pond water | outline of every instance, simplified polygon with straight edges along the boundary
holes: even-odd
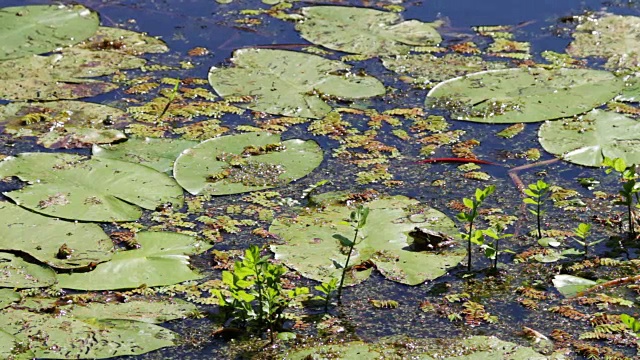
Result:
[[[404,335],[419,338],[442,338],[471,335],[492,335],[524,345],[530,344],[522,334],[523,325],[550,336],[553,330],[561,329],[576,337],[592,328],[588,321],[597,310],[616,314],[622,312],[633,313],[638,311],[606,303],[596,310],[587,304],[571,304],[588,315],[572,321],[548,309],[566,304],[550,282],[554,275],[568,270],[558,263],[514,263],[514,254],[502,254],[503,271],[495,278],[480,270],[490,266],[479,250],[474,253],[474,269],[478,271],[470,278],[463,277],[466,266],[460,265],[444,276],[417,286],[402,285],[386,279],[375,270],[367,281],[345,290],[342,307],[329,310],[343,331],[332,333],[335,328],[318,331],[314,323],[300,324],[294,331],[314,339],[322,335],[333,340],[359,339],[374,342],[385,336]],[[354,192],[374,189],[382,193],[412,197],[454,218],[457,212],[450,201],[472,196],[476,187],[494,184],[499,191],[486,204],[520,219],[509,229],[516,234],[502,245],[517,254],[533,248],[537,240],[528,233],[535,229],[535,218],[522,207],[522,197],[508,170],[536,162],[517,155],[537,147],[543,152],[539,161],[553,160],[554,156],[539,148],[537,133],[540,123],[526,124],[524,132],[514,139],[504,139],[494,135],[508,125],[491,125],[451,120],[449,130],[464,130],[461,140],[477,139],[481,145],[473,149],[474,155],[497,165],[480,165],[491,178],[487,183],[463,177],[456,163],[418,164],[421,145],[394,137],[391,126],[382,125],[377,139],[396,148],[404,156],[390,160],[388,170],[401,185],[385,186],[379,183],[357,184],[355,174],[359,170],[352,164],[330,155],[340,144],[339,140],[309,133],[307,124],[290,126],[282,138],[315,139],[325,151],[325,161],[312,174],[279,190],[282,197],[300,198],[302,191],[320,180],[332,180],[321,191],[346,190]],[[99,12],[102,24],[144,32],[163,39],[171,50],[167,53],[147,57],[154,63],[177,65],[182,61],[191,61],[193,69],[175,71],[166,70],[156,77],[170,76],[206,78],[210,67],[227,64],[234,50],[253,46],[300,50],[307,43],[294,29],[294,24],[264,15],[252,17],[263,21],[256,26],[235,22],[244,18],[237,10],[270,7],[255,0],[235,0],[229,4],[219,4],[212,0],[86,1],[77,1]],[[518,2],[507,0],[478,1],[472,0],[450,1],[438,0],[416,1],[337,1],[294,1],[294,7],[330,4],[374,7],[395,3],[405,6],[402,17],[429,22],[441,20],[444,47],[470,40],[485,48],[490,41],[473,31],[472,26],[508,25],[516,40],[531,43],[532,61],[542,61],[541,51],[549,50],[562,53],[571,40],[572,16],[595,12],[608,12],[627,15],[640,15],[640,5],[635,1],[540,1]],[[517,172],[524,185],[543,179],[550,184],[577,191],[576,197],[585,201],[588,209],[568,210],[549,206],[545,221],[546,228],[570,231],[580,222],[590,222],[593,216],[607,219],[614,210],[621,213],[622,207],[613,208],[595,200],[592,192],[578,184],[577,178],[594,178],[600,181],[599,190],[615,195],[618,185],[615,175],[605,176],[603,169],[585,167],[564,162],[549,162]],[[166,323],[167,327],[183,335],[185,341],[178,346],[124,359],[194,359],[239,357],[248,358],[261,356],[261,349],[255,345],[244,347],[212,335],[219,324],[206,318]],[[373,108],[382,111],[397,108],[423,107],[427,90],[405,84],[375,58],[351,64],[382,80],[394,94],[353,104],[360,108]],[[496,323],[483,322],[475,326],[451,320],[441,313],[424,311],[425,303],[441,304],[444,295],[467,293],[497,319]],[[616,228],[594,225],[592,238],[610,238],[589,251],[600,257],[620,257]],[[224,233],[215,250],[243,250],[249,244],[264,244],[266,240],[250,235],[250,228],[238,234]],[[120,89],[88,100],[123,108],[128,105],[121,99],[134,97]],[[207,275],[204,280],[220,278],[220,272],[212,269],[211,255],[207,253],[193,259],[193,265]],[[239,125],[255,125],[255,118],[247,112],[241,115],[226,114],[222,119],[223,125],[232,129]],[[214,213],[232,204],[243,204],[241,194],[214,198],[206,204]],[[49,151],[28,140],[17,140],[3,153],[13,155],[27,151]],[[543,289],[545,299],[535,299],[536,305],[524,306],[526,297],[514,291],[521,286]],[[609,346],[630,356],[636,353],[633,348],[594,340],[589,343],[596,347]],[[371,306],[371,299],[398,301],[398,308],[380,309]],[[1,6],[50,3],[36,0],[19,1],[1,0]],[[206,47],[211,54],[195,57],[188,56],[186,52],[196,47]],[[452,157],[449,145],[436,151],[436,157]],[[585,270],[578,275],[594,278],[604,275],[593,270]],[[365,120],[356,117],[356,129],[369,130]],[[312,288],[317,283],[300,278],[295,284]],[[19,187],[15,182],[0,185],[3,191]],[[628,244],[625,255],[635,257],[636,248]],[[203,305],[202,310],[216,312],[216,307]],[[433,114],[447,116],[446,112],[433,109]],[[89,155],[88,149],[69,151]],[[444,186],[432,186],[434,181],[445,181]],[[116,229],[114,225],[103,225],[108,232]],[[143,221],[152,222],[150,214],[144,214]],[[567,358],[579,357],[573,349]],[[311,309],[309,313],[320,314],[320,309]],[[344,54],[336,52],[331,57],[335,59]],[[140,102],[150,99],[141,95]]]

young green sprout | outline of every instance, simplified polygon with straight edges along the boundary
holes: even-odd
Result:
[[[538,180],[535,184],[530,184],[527,189],[524,190],[524,193],[529,197],[522,200],[526,204],[530,204],[535,206],[534,209],[528,209],[532,214],[536,215],[537,219],[537,229],[538,239],[542,239],[542,233],[541,229],[542,217],[547,211],[542,209],[542,206],[550,190],[548,184],[542,180]]]
[[[631,165],[627,166],[626,162],[621,158],[612,159],[605,157],[602,163],[606,168],[605,172],[608,174],[614,170],[621,174],[622,188],[619,192],[622,198],[614,203],[618,205],[623,205],[627,207],[627,214],[629,231],[632,237],[635,234],[633,210],[634,195],[636,199],[636,208],[640,207],[640,200],[639,196],[640,190],[640,184],[637,180],[636,165]]]
[[[342,236],[336,236],[341,242],[343,246],[348,246],[349,250],[345,264],[343,268],[342,274],[338,288],[337,298],[339,306],[341,303],[341,298],[345,277],[348,269],[349,263],[354,247],[357,243],[359,232],[365,225],[369,212],[369,208],[359,204],[356,210],[352,211],[350,215],[350,219],[349,223],[354,230],[354,236],[352,241]]]
[[[513,252],[509,250],[500,250],[499,245],[499,241],[503,239],[508,238],[513,236],[513,234],[504,234],[505,227],[498,223],[495,227],[482,230],[484,235],[494,239],[493,243],[490,245],[484,244],[485,252],[485,256],[491,260],[493,269],[497,271],[498,261],[498,257],[501,253],[508,252]]]
[[[592,242],[587,242],[587,238],[589,235],[591,227],[591,224],[581,223],[577,227],[573,229],[574,233],[577,238],[572,239],[583,246],[584,255],[586,258],[588,251],[588,247],[595,245],[603,241],[604,239],[599,240]]]
[[[474,243],[481,246],[484,242],[484,237],[483,232],[478,230],[474,231],[474,222],[478,214],[478,209],[484,200],[495,191],[495,185],[490,185],[483,189],[475,189],[475,199],[463,198],[463,203],[468,209],[457,214],[457,217],[460,221],[464,221],[468,222],[468,233],[461,233],[463,239],[467,239],[468,245],[468,260],[467,264],[469,273],[471,271],[472,257],[471,244]]]
[[[328,282],[324,282],[321,284],[314,287],[314,288],[323,294],[313,298],[315,299],[324,301],[324,308],[325,314],[328,310],[328,306],[333,295],[336,291],[338,287],[338,282],[337,278],[333,278]]]

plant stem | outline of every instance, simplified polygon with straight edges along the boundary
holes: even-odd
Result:
[[[468,272],[471,272],[472,252],[472,244],[471,239],[473,228],[473,217],[470,223],[468,237]]]
[[[537,205],[537,223],[538,239],[540,239],[542,238],[541,231],[541,211],[540,213],[541,207],[541,203],[542,199],[540,198],[538,198]]]
[[[359,230],[356,226],[355,231],[354,238],[352,243],[350,246],[349,251],[345,265],[344,265],[342,274],[340,282],[338,289],[337,299],[338,301],[338,305],[341,305],[341,298],[343,285],[351,255],[356,242]]]

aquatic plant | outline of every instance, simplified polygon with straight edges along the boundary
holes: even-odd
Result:
[[[621,198],[613,203],[619,205],[623,205],[627,207],[627,213],[629,233],[633,236],[635,233],[634,221],[633,198],[636,197],[636,208],[639,207],[640,201],[639,192],[640,194],[640,183],[637,182],[636,166],[635,164],[627,165],[624,159],[620,158],[610,159],[612,158],[605,157],[602,163],[605,168],[605,172],[608,174],[615,170],[616,172],[620,173],[622,182],[622,189],[618,191]]]
[[[267,329],[272,343],[274,339],[274,332],[280,327],[283,320],[283,312],[293,300],[309,293],[308,287],[297,287],[290,290],[284,290],[282,284],[282,277],[287,270],[283,265],[269,263],[269,257],[260,255],[260,250],[257,246],[253,245],[246,250],[242,261],[235,261],[233,271],[223,271],[222,276],[223,283],[228,286],[228,291],[212,290],[218,298],[221,307],[230,313],[234,319],[246,325],[252,325],[261,330]]]
[[[468,209],[457,214],[457,218],[461,221],[465,221],[469,224],[467,233],[461,233],[462,238],[468,240],[468,246],[467,250],[468,254],[468,271],[471,271],[472,255],[471,244],[475,243],[479,245],[483,244],[483,231],[474,231],[473,225],[478,213],[478,209],[484,200],[495,191],[495,187],[493,184],[482,189],[476,188],[474,199],[463,198],[463,204]]]
[[[529,197],[522,200],[526,204],[530,204],[535,206],[535,209],[528,209],[532,214],[536,215],[537,221],[537,229],[538,239],[542,239],[542,234],[541,227],[542,217],[546,212],[546,210],[542,210],[542,206],[546,198],[550,191],[548,184],[542,180],[538,180],[535,184],[530,184],[527,189],[524,189],[524,193]]]
[[[577,227],[573,229],[575,236],[581,239],[574,238],[573,240],[583,246],[584,255],[586,258],[588,251],[588,247],[595,245],[603,241],[604,239],[599,240],[591,242],[586,241],[589,235],[591,227],[591,224],[581,223]]]
[[[352,211],[350,215],[350,219],[349,223],[354,230],[354,236],[352,241],[343,236],[337,236],[343,246],[348,246],[349,250],[345,264],[343,268],[341,277],[337,292],[337,297],[338,303],[340,306],[343,285],[354,246],[356,245],[360,229],[364,228],[369,212],[369,208],[359,204],[356,210]]]
[[[334,294],[338,288],[338,282],[337,278],[333,278],[327,282],[324,282],[319,285],[315,286],[314,288],[322,293],[322,295],[318,295],[312,299],[321,300],[324,302],[324,311],[327,312],[329,303]]]
[[[491,245],[485,244],[483,245],[485,250],[484,253],[487,258],[491,260],[493,269],[497,271],[498,260],[499,254],[507,252],[513,253],[511,250],[500,250],[499,245],[500,240],[513,236],[513,234],[504,233],[505,228],[502,224],[498,223],[494,227],[486,229],[482,231],[483,235],[488,236],[494,240]]]

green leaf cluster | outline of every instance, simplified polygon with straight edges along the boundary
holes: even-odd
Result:
[[[463,198],[463,203],[467,209],[466,211],[462,211],[456,215],[460,221],[468,222],[468,233],[461,233],[462,239],[467,239],[468,243],[467,252],[468,250],[468,271],[471,271],[472,254],[471,249],[471,244],[484,245],[484,233],[479,230],[474,230],[474,222],[478,215],[478,209],[485,199],[495,191],[495,187],[493,184],[482,189],[476,188],[474,199],[467,198]]]
[[[612,158],[605,157],[602,163],[605,168],[605,172],[608,174],[614,171],[618,172],[620,174],[622,183],[622,189],[618,191],[621,198],[614,203],[618,205],[623,205],[627,207],[627,213],[629,232],[631,235],[635,235],[634,208],[634,197],[635,199],[635,208],[640,210],[640,182],[638,182],[638,177],[635,164],[627,165],[624,159],[620,158],[610,159]]]
[[[548,196],[550,192],[550,187],[547,183],[542,180],[538,180],[535,184],[530,184],[528,188],[524,189],[524,192],[528,197],[522,200],[525,204],[534,205],[535,209],[528,209],[532,214],[536,215],[537,219],[537,225],[538,239],[542,238],[541,226],[542,216],[547,212],[541,208],[545,200]]]

